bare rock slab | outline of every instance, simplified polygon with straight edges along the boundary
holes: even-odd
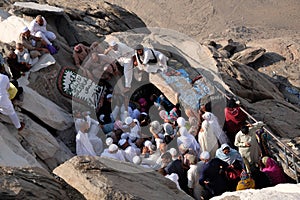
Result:
[[[148,172],[143,168],[132,164],[99,157],[76,156],[58,167],[53,172],[74,188],[84,195],[85,198],[89,200],[100,199],[104,200],[113,199],[148,199],[146,200],[154,199],[176,199],[180,200],[191,199],[188,195],[177,189],[175,184],[166,178],[156,172]]]

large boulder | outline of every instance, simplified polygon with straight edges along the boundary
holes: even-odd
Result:
[[[20,167],[42,167],[36,159],[34,155],[30,154],[26,149],[24,149],[17,138],[18,138],[17,130],[14,128],[8,129],[9,126],[0,123],[0,164],[1,166]]]
[[[18,168],[6,167],[0,166],[0,183],[1,181],[0,193],[1,199],[6,199],[43,200],[53,199],[62,200],[66,200],[70,199],[66,194],[62,187],[61,183],[56,180],[45,170],[41,168]]]
[[[21,108],[29,112],[39,119],[40,120],[49,126],[57,130],[64,130],[69,128],[74,124],[73,119],[71,115],[63,109],[54,103],[50,100],[42,96],[38,93],[32,89],[26,86],[23,87],[24,91],[24,97],[23,102],[21,106]]]
[[[256,190],[252,189],[233,192],[226,192],[221,195],[222,196],[213,197],[212,200],[241,200],[245,199],[258,200],[266,199],[264,200],[271,199],[284,199],[295,200],[299,199],[300,191],[300,184],[280,184],[273,187],[265,188],[260,190]]]
[[[66,162],[55,169],[53,172],[74,188],[83,194],[85,198],[90,200],[99,199],[107,200],[110,199],[154,199],[176,199],[180,200],[187,199],[192,199],[183,192],[178,190],[173,182],[154,171],[149,172],[144,168],[134,165],[130,163],[122,162],[106,158],[80,156],[76,156]]]

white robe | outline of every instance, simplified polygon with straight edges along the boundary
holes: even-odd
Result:
[[[121,151],[122,150],[119,150],[115,153],[111,153],[107,150],[108,151],[104,151],[101,155],[100,157],[112,158],[113,159],[122,161],[126,161],[124,156]]]
[[[30,30],[31,34],[37,37],[39,37],[43,39],[48,44],[52,45],[53,44],[49,41],[54,41],[52,40],[56,39],[56,35],[53,32],[47,31],[46,27],[47,23],[44,17],[42,17],[44,24],[43,22],[43,26],[40,26],[36,21],[36,19],[32,20],[28,28]]]
[[[84,133],[80,131],[78,131],[78,134],[76,136],[76,154],[78,155],[95,156],[96,156],[96,154],[90,141],[88,137],[88,133]]]
[[[206,120],[202,122],[202,131],[199,132],[198,137],[198,141],[200,145],[202,153],[204,151],[208,151],[212,157],[213,156],[214,156],[218,148],[218,140],[215,135],[210,124],[206,121]]]
[[[88,115],[84,118],[75,118],[75,128],[78,133],[81,123],[86,122],[84,121],[88,122],[89,126],[88,137],[90,141],[97,156],[100,156],[103,150],[103,143],[101,139],[97,136],[97,132],[98,133],[100,129],[98,125],[99,125],[99,122],[93,119]]]
[[[142,56],[140,56],[142,63],[140,62],[138,58],[137,53],[135,54],[137,59],[138,64],[138,68],[141,70],[143,70],[149,73],[152,72],[156,73],[159,69],[160,69],[165,72],[167,71],[167,65],[168,57],[165,56],[165,55],[158,51],[152,49],[152,51],[148,48],[144,48],[144,55]],[[154,59],[154,58],[153,54],[154,52],[154,54],[157,59],[157,63],[149,64],[148,63],[150,59]],[[153,53],[152,52],[153,50]]]

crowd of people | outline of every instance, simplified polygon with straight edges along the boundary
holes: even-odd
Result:
[[[200,108],[197,116],[182,113],[179,101],[174,105],[160,92],[149,93],[132,100],[127,95],[132,86],[133,79],[140,81],[142,77],[142,72],[151,73],[156,73],[160,71],[165,74],[168,70],[167,57],[159,51],[138,44],[134,49],[124,43],[111,41],[105,50],[97,41],[90,45],[78,44],[74,46],[73,51],[74,66],[85,76],[94,81],[102,80],[107,82],[120,78],[111,89],[107,90],[96,111],[96,120],[91,117],[91,113],[80,110],[73,111],[76,133],[76,155],[105,157],[135,164],[145,168],[152,169],[175,182],[178,188],[196,199],[207,199],[213,196],[219,195],[226,191],[265,187],[285,182],[285,176],[281,167],[263,148],[262,132],[263,122],[251,124],[247,122],[247,116],[241,109],[234,99],[230,99],[224,111],[225,119],[225,125],[221,124],[210,108],[208,104]],[[35,64],[40,56],[46,53],[56,54],[59,49],[52,43],[56,38],[55,34],[46,29],[47,21],[39,14],[28,26],[23,28],[15,48],[7,56],[6,60],[12,75],[6,75],[2,64],[0,79],[0,112],[9,116],[16,128],[20,131],[24,128],[25,124],[18,119],[9,96],[8,90],[11,82],[15,81]],[[106,139],[104,144],[98,135],[103,133]],[[116,87],[120,88],[120,92],[114,91]],[[153,109],[157,118],[153,116]]]

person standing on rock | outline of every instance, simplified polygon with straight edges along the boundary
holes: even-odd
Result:
[[[18,130],[18,131],[22,131],[25,126],[26,125],[22,122],[20,123],[19,119],[15,111],[12,103],[10,99],[9,100],[9,95],[7,91],[8,90],[10,86],[10,82],[8,77],[6,75],[0,74],[0,112],[5,115],[8,115],[14,125]]]
[[[256,130],[260,129],[264,124],[263,122],[257,122],[252,125],[250,124],[247,126],[243,126],[240,131],[236,134],[235,139],[234,145],[238,148],[239,152],[243,158],[245,164],[246,164],[247,171],[249,174],[250,170],[250,166],[248,165],[254,165],[259,163],[259,160],[261,155],[261,151],[258,143],[256,139]]]
[[[158,70],[160,70],[164,72],[167,72],[168,67],[167,65],[168,57],[165,56],[165,55],[158,51],[154,50],[150,48],[146,48],[142,45],[140,44],[135,47],[135,54],[139,68],[149,73],[157,73]]]
[[[42,15],[37,15],[35,19],[32,21],[31,22],[28,28],[33,35],[37,37],[42,38],[48,45],[52,45],[52,40],[53,42],[56,38],[56,35],[52,32],[48,31],[46,27],[47,23],[45,19]]]
[[[133,73],[133,62],[132,58],[134,55],[134,51],[130,46],[129,48],[126,44],[119,42],[111,41],[109,44],[109,48],[104,51],[104,54],[108,54],[114,58],[118,61],[120,65],[124,67],[125,87],[124,92],[126,92],[130,90],[132,81]]]
[[[82,122],[80,126],[80,130],[78,132],[76,136],[76,154],[79,156],[96,156],[96,154],[94,150],[93,146],[90,141],[89,138],[88,133],[89,127],[89,123],[84,121],[85,122]]]

